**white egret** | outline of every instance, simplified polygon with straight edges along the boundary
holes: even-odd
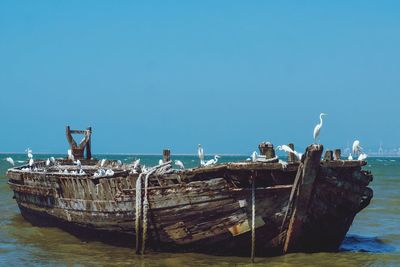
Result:
[[[358,158],[359,161],[361,161],[365,160],[368,156],[367,154],[363,153],[361,153]]]
[[[54,157],[50,157],[50,162],[54,164],[55,164],[56,161]]]
[[[185,168],[183,163],[181,162],[183,161],[177,160],[174,161],[175,165],[177,165],[180,169],[184,169]]]
[[[78,158],[78,160],[74,162],[78,167],[81,167],[81,162]]]
[[[349,152],[348,160],[353,160],[352,154],[350,153]]]
[[[102,159],[100,163],[100,166],[103,167],[106,161],[106,159]]]
[[[254,151],[251,156],[251,160],[254,162],[258,161],[257,160],[258,155],[256,151]]]
[[[163,164],[163,160],[161,158],[158,163],[158,165],[162,165]]]
[[[105,173],[106,176],[113,176],[114,175],[114,171],[111,169],[107,169],[107,171]]]
[[[357,155],[358,154],[362,152],[362,147],[360,146],[360,142],[359,140],[355,140],[353,143],[352,149],[352,153]]]
[[[50,165],[50,161],[49,157],[46,161],[46,166],[49,166]]]
[[[29,166],[32,167],[34,163],[34,160],[31,158],[29,161]]]
[[[320,116],[320,123],[315,126],[313,134],[314,142],[316,144],[317,144],[317,140],[319,136],[321,128],[322,128],[323,122],[322,116],[328,115],[324,113],[321,113]]]
[[[140,162],[140,159],[138,159],[134,161],[133,164],[133,169],[135,169],[139,166]]]
[[[276,149],[287,152],[288,153],[292,153],[300,160],[301,160],[302,154],[290,148],[289,146],[285,145],[279,145],[281,146],[277,146]]]
[[[68,159],[72,161],[76,160],[74,159],[74,155],[72,154],[72,150],[70,149],[68,149]]]
[[[204,166],[207,166],[215,164],[219,161],[217,160],[221,157],[219,155],[215,155],[213,159],[209,160],[206,162],[205,162]]]
[[[32,159],[33,158],[33,154],[31,149],[29,147],[27,150],[26,148],[27,155],[29,159]]]
[[[205,163],[204,158],[204,152],[202,147],[201,144],[198,144],[198,155],[200,162],[200,164],[202,167]]]

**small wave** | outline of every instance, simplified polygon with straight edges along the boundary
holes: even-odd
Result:
[[[346,236],[340,248],[340,250],[345,251],[362,252],[379,253],[386,253],[395,251],[396,249],[394,246],[386,243],[379,238],[377,237],[368,237],[356,235],[350,235]]]

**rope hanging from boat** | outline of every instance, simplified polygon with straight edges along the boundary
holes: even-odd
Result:
[[[141,197],[141,185],[142,175],[145,173],[140,173],[140,174],[136,181],[136,188],[135,211],[135,228],[136,244],[135,249],[136,247],[136,254],[139,254],[139,243],[140,245],[139,237],[140,223],[142,207],[141,202],[142,202]]]
[[[135,230],[136,236],[136,254],[140,254],[143,255],[145,250],[145,246],[147,234],[147,224],[148,226],[147,214],[149,209],[148,194],[148,181],[150,176],[155,172],[158,174],[163,174],[167,172],[170,168],[171,161],[158,165],[150,169],[146,172],[142,172],[139,176],[136,182],[136,206],[135,204],[136,212]],[[141,195],[142,191],[142,177],[145,173],[144,187],[144,191],[143,204]],[[140,232],[142,233],[141,243],[140,241]]]
[[[250,177],[252,178],[252,216],[251,231],[252,237],[251,242],[251,260],[254,264],[255,250],[255,237],[256,239],[255,232],[255,178],[254,176]]]

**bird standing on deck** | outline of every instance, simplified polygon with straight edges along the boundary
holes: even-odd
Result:
[[[68,159],[72,161],[76,160],[74,159],[74,155],[72,154],[72,150],[70,149],[68,149]]]
[[[322,113],[320,113],[320,123],[315,126],[313,134],[314,142],[314,144],[318,144],[317,140],[319,136],[321,128],[322,128],[323,122],[322,116],[326,116],[328,114]]]
[[[215,155],[214,158],[214,159],[209,160],[206,162],[205,162],[204,166],[207,166],[215,164],[219,161],[217,160],[221,157],[219,155]]]
[[[175,165],[177,165],[180,169],[184,169],[185,168],[183,163],[181,162],[183,161],[177,160],[174,161]]]
[[[279,145],[281,146],[277,146],[276,149],[287,152],[287,153],[291,153],[295,155],[299,160],[301,160],[302,154],[290,148],[289,146],[285,145]]]
[[[202,147],[201,144],[198,144],[198,156],[200,161],[200,165],[203,166],[204,166],[205,162],[204,161],[204,152]]]

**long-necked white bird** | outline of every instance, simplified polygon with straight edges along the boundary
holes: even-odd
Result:
[[[15,166],[14,160],[10,157],[7,157],[5,160],[11,164],[13,166]]]
[[[314,144],[315,144],[319,143],[317,141],[319,140],[317,140],[319,136],[321,128],[322,128],[323,122],[322,116],[326,116],[328,114],[322,113],[320,113],[320,123],[317,124],[314,129],[313,136],[314,140]]]
[[[215,164],[219,161],[217,160],[221,157],[219,155],[215,155],[213,159],[209,160],[206,162],[205,162],[204,166],[207,166]]]
[[[72,150],[70,149],[69,148],[67,154],[68,152],[68,159],[72,161],[76,160],[74,159],[74,155],[72,154]]]
[[[174,161],[175,165],[177,165],[180,169],[184,169],[185,168],[183,163],[181,162],[183,161],[177,160]]]
[[[258,155],[256,151],[254,151],[251,156],[251,158],[252,162],[256,162],[257,160]]]
[[[31,149],[29,148],[25,150],[27,151],[26,152],[29,159],[32,159],[33,158],[33,154]]]
[[[281,146],[277,146],[276,149],[287,152],[288,153],[292,153],[300,160],[301,160],[302,154],[290,148],[289,146],[285,145],[279,145]]]
[[[133,169],[135,169],[139,166],[140,162],[140,158],[136,160],[133,162]]]
[[[198,155],[200,162],[200,164],[201,166],[205,165],[204,156],[204,152],[202,147],[201,144],[198,144]]]
[[[360,146],[360,142],[359,140],[355,140],[353,143],[352,148],[352,153],[356,155],[362,153],[362,147]]]

